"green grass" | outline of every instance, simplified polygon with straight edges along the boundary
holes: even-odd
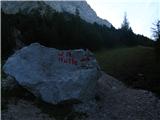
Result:
[[[104,50],[96,52],[96,57],[100,65],[102,70],[120,80],[126,84],[126,85],[131,87],[143,89],[152,91],[153,92],[158,93],[160,96],[160,62],[156,61],[156,58],[155,53],[153,48],[149,47],[136,46],[138,47],[124,48],[119,48],[111,50]]]

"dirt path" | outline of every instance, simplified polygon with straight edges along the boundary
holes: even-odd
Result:
[[[103,76],[99,80],[99,92],[101,99],[97,104],[97,107],[95,111],[91,113],[87,120],[160,120],[160,100],[157,98],[150,92],[142,90],[138,90],[126,88],[123,84],[114,78],[104,73],[103,72]]]

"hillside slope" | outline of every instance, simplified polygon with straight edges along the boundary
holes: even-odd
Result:
[[[156,59],[155,53],[153,48],[149,47],[145,47],[139,46],[138,47],[126,48],[118,48],[120,49],[101,51],[96,53],[96,56],[102,69],[107,73],[117,78],[125,83],[129,86],[131,87],[149,90],[157,93],[160,94],[160,64]]]

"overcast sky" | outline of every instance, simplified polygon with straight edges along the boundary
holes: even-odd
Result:
[[[124,17],[124,12],[128,13],[127,14],[127,17],[129,21],[130,25],[132,29],[135,33],[142,34],[149,37],[150,39],[152,36],[152,32],[151,27],[153,27],[153,22],[154,24],[156,20],[160,19],[160,0],[87,0],[87,1],[92,8],[94,9],[98,16],[104,19],[107,19],[114,27],[119,28],[120,28],[121,25]]]

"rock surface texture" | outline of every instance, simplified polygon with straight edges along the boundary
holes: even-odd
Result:
[[[101,74],[99,67],[96,60],[93,55],[90,51],[81,49],[77,50],[59,50],[52,48],[48,48],[43,46],[38,43],[34,43],[26,47],[25,47],[18,51],[8,59],[3,67],[4,72],[9,75],[13,77],[17,80],[20,85],[27,89],[36,96],[41,98],[43,101],[54,104],[65,101],[70,100],[75,100],[84,101],[94,97],[94,92],[97,81]]]
[[[17,100],[17,103],[10,102],[7,107],[8,108],[7,110],[3,110],[2,113],[2,120],[55,120],[52,116],[52,119],[48,114],[42,113],[43,112],[32,103],[24,100]]]

